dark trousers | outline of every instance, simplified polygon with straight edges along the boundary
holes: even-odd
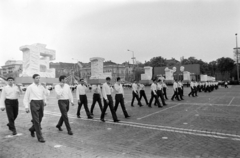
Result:
[[[198,91],[196,85],[194,88],[194,92],[195,96],[199,96],[197,94]]]
[[[163,106],[164,105],[166,104],[163,96],[162,90],[157,90],[158,99],[159,98],[160,98],[162,102]],[[154,105],[158,104],[156,102],[156,101],[156,99]]]
[[[32,120],[33,124],[31,128],[28,130],[32,131],[36,131],[37,137],[38,139],[42,139],[43,137],[42,138],[41,126],[41,122],[44,115],[44,104],[43,100],[31,100],[30,104],[30,108],[32,116]]]
[[[177,90],[175,90],[173,95],[171,99],[174,100],[175,96],[177,100],[180,100],[178,95],[179,95]]]
[[[153,100],[154,98],[156,100],[156,104],[157,104],[159,108],[161,105],[158,98],[158,95],[154,95],[153,91],[151,91],[151,97],[149,102],[149,106],[150,108]]]
[[[121,94],[116,94],[115,97],[115,108],[114,106],[115,113],[117,111],[119,103],[120,103],[121,107],[122,107],[122,111],[123,111],[125,117],[128,117],[129,116],[127,112],[125,107],[123,95]]]
[[[87,96],[85,95],[81,95],[79,96],[80,98],[80,103],[78,103],[78,107],[77,114],[79,117],[82,105],[84,105],[84,108],[87,116],[89,117],[90,115],[89,109],[87,103],[88,105]]]
[[[144,98],[147,105],[148,105],[148,101],[144,90],[140,90],[140,96],[139,100],[141,101],[142,97]]]
[[[58,100],[58,104],[61,114],[61,116],[57,125],[59,127],[61,127],[63,123],[64,122],[68,131],[71,131],[71,127],[70,126],[68,117],[69,105],[69,100]]]
[[[109,106],[112,116],[112,117],[114,121],[117,120],[118,120],[118,119],[113,106],[113,100],[111,95],[107,95],[108,101],[108,102],[104,99],[103,98],[104,105],[101,116],[101,119],[104,119],[105,113],[108,107]]]
[[[101,112],[102,110],[102,104],[100,94],[96,93],[94,93],[93,96],[93,100],[90,111],[92,114],[96,103],[97,102],[98,102]]]
[[[178,94],[180,99],[183,100],[183,92],[182,88],[179,87],[178,90]]]
[[[136,98],[137,99],[139,107],[140,105],[141,107],[141,104],[138,94],[133,91],[132,94],[132,100],[131,105],[132,107],[135,99]]]
[[[15,125],[15,121],[18,115],[18,107],[19,109],[18,101],[17,99],[13,100],[9,99],[6,99],[5,102],[6,111],[9,123],[8,124],[10,130],[15,131],[16,131]]]
[[[167,99],[167,94],[166,89],[168,88],[164,87],[163,88],[163,95],[167,101],[168,97]]]
[[[191,91],[188,95],[190,96],[191,94],[193,98],[195,96],[194,93],[195,95],[194,88],[191,87]]]

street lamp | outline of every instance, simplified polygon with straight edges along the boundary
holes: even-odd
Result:
[[[236,53],[237,67],[237,80],[239,83],[239,71],[238,58],[238,44],[237,37],[237,33],[235,34],[236,38]]]
[[[127,51],[128,51],[132,52],[132,56],[133,55],[131,59],[133,60],[133,78],[135,81],[135,77],[136,73],[135,75],[136,71],[135,68],[135,64],[134,60],[136,59],[134,56],[134,51],[128,49]]]
[[[132,51],[128,49],[127,51],[129,51],[133,53],[133,57],[131,59],[133,60],[133,64],[134,66],[134,61],[136,58],[134,56],[134,51]]]

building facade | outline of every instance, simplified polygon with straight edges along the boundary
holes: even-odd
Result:
[[[6,62],[4,66],[3,65],[0,72],[2,73],[0,74],[1,76],[6,78],[11,76],[12,77],[19,77],[19,73],[20,75],[22,71],[22,61],[14,60],[10,60],[6,61]]]

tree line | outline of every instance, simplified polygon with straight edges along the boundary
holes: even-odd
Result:
[[[231,78],[234,77],[236,80],[237,78],[237,72],[235,62],[234,60],[228,57],[222,57],[210,62],[206,62],[200,59],[196,59],[195,57],[191,57],[187,58],[182,57],[180,61],[175,60],[177,59],[172,58],[171,60],[167,60],[167,59],[160,56],[156,57],[154,57],[149,60],[150,61],[145,61],[145,63],[137,62],[138,67],[150,66],[153,67],[161,67],[179,65],[199,64],[200,66],[200,70],[201,74],[206,74],[210,76],[217,76],[215,75],[219,73],[222,75],[228,73]]]

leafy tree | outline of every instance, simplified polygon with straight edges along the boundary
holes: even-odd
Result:
[[[164,57],[159,56],[158,57],[154,57],[150,59],[149,64],[149,66],[156,67],[161,67],[166,66],[166,59],[162,58]]]
[[[234,67],[234,60],[230,58],[227,57],[227,58],[222,57],[222,58],[217,59],[217,65],[218,69],[222,74],[227,71],[230,72],[231,72]]]

